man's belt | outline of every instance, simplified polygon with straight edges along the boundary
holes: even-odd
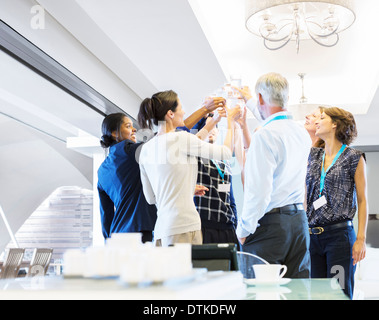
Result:
[[[276,213],[282,213],[295,212],[304,210],[304,207],[302,203],[298,203],[298,204],[287,205],[282,207],[276,208],[273,209],[268,212],[267,213],[267,214]]]
[[[353,225],[352,221],[348,220],[349,221],[345,221],[338,223],[317,227],[310,227],[309,229],[309,233],[312,235],[318,235],[323,233],[324,232],[346,227],[351,226]]]

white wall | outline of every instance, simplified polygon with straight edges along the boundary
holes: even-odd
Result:
[[[367,184],[368,192],[369,214],[379,214],[379,152],[366,152],[367,166]]]

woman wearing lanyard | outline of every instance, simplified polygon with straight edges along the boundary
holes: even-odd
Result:
[[[231,167],[229,161],[224,160],[220,161],[213,159],[211,160],[198,157],[198,167],[197,184],[206,187],[209,191],[203,196],[194,196],[194,202],[197,210],[200,216],[203,239],[203,244],[214,243],[235,243],[238,247],[239,243],[235,233],[235,229],[237,220],[237,213],[235,199],[233,193]],[[217,145],[216,143],[219,132],[217,127],[209,132],[208,139],[208,143]],[[207,124],[215,118],[210,117],[206,121]]]
[[[346,294],[352,299],[353,294],[355,265],[365,257],[366,247],[365,243],[366,237],[368,207],[367,202],[366,175],[365,162],[360,151],[347,147],[357,135],[355,120],[351,113],[339,108],[325,108],[320,118],[316,123],[316,135],[325,142],[325,149],[319,148],[312,148],[310,152],[306,182],[307,186],[307,213],[311,238],[310,248],[311,258],[311,278],[328,278],[335,277]],[[357,211],[358,205],[358,226],[357,235],[355,234],[352,221]]]

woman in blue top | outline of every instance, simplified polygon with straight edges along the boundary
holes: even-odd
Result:
[[[116,113],[108,115],[103,121],[101,144],[103,148],[109,148],[109,154],[100,167],[98,171],[98,189],[100,200],[100,205],[102,228],[104,238],[109,238],[112,233],[138,232],[142,233],[142,242],[152,241],[152,232],[154,228],[156,220],[156,207],[147,203],[142,190],[139,165],[136,160],[136,152],[141,143],[136,143],[136,130],[133,126],[133,122],[124,113]]]
[[[339,108],[333,107],[324,109],[320,117],[316,122],[316,136],[322,139],[325,143],[325,148],[312,148],[309,157],[306,182],[307,186],[307,213],[310,233],[311,273],[312,278],[336,277],[345,293],[352,299],[353,293],[355,265],[365,257],[366,247],[366,235],[368,209],[367,202],[366,173],[365,162],[361,151],[347,147],[357,135],[355,120],[351,113]],[[357,235],[355,234],[352,221],[358,210],[358,226]]]

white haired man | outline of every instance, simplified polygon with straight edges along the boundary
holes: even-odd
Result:
[[[293,120],[291,115],[286,109],[288,98],[288,81],[278,73],[269,73],[260,77],[256,84],[255,91],[257,98],[257,103],[252,99],[249,89],[245,88],[240,91],[246,102],[248,107],[261,122],[261,128],[253,134],[245,165],[245,179],[243,211],[239,218],[236,233],[242,245],[242,251],[258,255],[273,264],[285,264],[288,269],[285,276],[289,278],[308,278],[310,273],[309,236],[307,217],[303,205],[305,198],[305,181],[308,157],[311,146],[311,140],[307,131]]]

